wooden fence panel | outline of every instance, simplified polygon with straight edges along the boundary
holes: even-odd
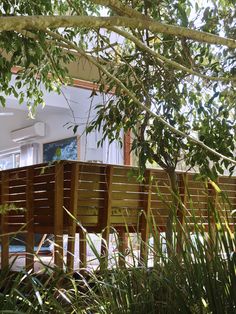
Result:
[[[219,187],[221,190],[219,197],[217,198],[218,204],[218,210],[224,222],[229,224],[230,225],[235,225],[236,221],[236,215],[231,214],[233,213],[233,212],[236,208],[236,178],[234,177],[219,177]]]
[[[92,164],[91,166],[88,164],[82,164],[80,167],[78,187],[78,206],[77,217],[80,223],[85,226],[90,228],[99,229],[99,214],[104,208],[106,193],[106,165],[102,165]]]
[[[54,196],[55,190],[55,165],[49,166],[42,165],[42,167],[38,166],[35,170],[34,176],[33,195],[34,219],[34,227],[37,228],[37,232],[44,234],[44,229],[46,227],[52,229],[54,228],[54,206],[55,200]]]
[[[71,240],[68,245],[68,249],[73,255],[66,255],[69,267],[73,266],[74,238],[75,232],[80,232],[80,253],[81,265],[86,265],[86,234],[79,225],[83,225],[90,232],[100,232],[104,229],[103,237],[109,243],[110,226],[114,227],[121,231],[119,235],[124,250],[126,245],[125,236],[125,230],[140,231],[142,239],[147,243],[150,230],[143,213],[147,216],[152,215],[159,231],[165,231],[167,219],[172,198],[167,174],[159,169],[147,170],[145,182],[138,182],[136,178],[137,169],[130,167],[114,166],[103,164],[95,164],[79,162],[66,161],[48,165],[43,164],[4,171],[0,171],[0,204],[8,206],[9,210],[6,215],[2,215],[1,222],[2,246],[1,255],[2,265],[7,265],[9,258],[9,237],[3,235],[9,232],[26,231],[26,250],[29,254],[26,261],[27,268],[32,267],[33,259],[34,235],[38,233],[50,233],[55,234],[55,263],[62,268],[63,244],[63,234],[69,234]],[[214,187],[209,188],[209,184],[196,179],[194,174],[187,174],[184,180],[182,173],[178,174],[180,186],[180,197],[185,207],[184,216],[178,211],[178,217],[181,224],[187,223],[191,226],[196,222],[201,221],[207,228],[209,220],[212,221],[209,211],[209,199],[214,198],[214,204],[223,220],[231,226],[235,225],[235,216],[231,214],[236,208],[236,177],[219,177],[219,191],[214,191]],[[78,225],[71,219],[62,206],[69,210],[79,221]],[[141,251],[141,257],[144,261],[147,253],[143,247]],[[107,257],[106,247],[102,246],[102,256]]]
[[[124,226],[126,227],[131,226],[136,229],[140,228],[139,227],[139,222],[141,213],[144,208],[142,194],[141,190],[143,185],[138,182],[135,176],[135,172],[132,172],[132,168],[124,169],[122,167],[114,166],[114,170],[112,184],[111,188],[112,200],[112,207],[111,224],[117,228]]]

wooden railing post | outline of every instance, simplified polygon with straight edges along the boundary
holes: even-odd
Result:
[[[8,231],[8,214],[4,212],[1,216],[1,235],[2,233],[1,240],[1,268],[7,267],[9,264],[9,235],[7,235]],[[3,172],[2,175],[2,184],[1,188],[2,200],[2,205],[6,205],[9,204],[9,173],[7,172]]]
[[[107,180],[107,188],[104,207],[104,211],[100,213],[99,221],[100,227],[102,231],[101,255],[101,266],[100,264],[101,269],[107,268],[108,262],[109,237],[110,233],[111,214],[112,210],[112,186],[113,170],[114,172],[113,166],[108,165],[107,168],[106,176]]]
[[[128,239],[126,233],[126,229],[124,228],[120,228],[117,235],[118,237],[118,243],[119,261],[119,266],[121,267],[125,267],[126,264],[125,259],[126,251],[128,248]]]
[[[26,269],[28,270],[32,268],[34,263],[34,219],[33,198],[33,194],[34,192],[33,187],[34,173],[34,169],[30,167],[30,168],[27,169],[26,182],[26,228],[27,232],[26,237]]]
[[[62,269],[63,265],[63,219],[64,213],[63,209],[64,201],[64,163],[62,162],[58,162],[55,166],[55,189],[54,194],[55,192],[54,199],[55,197],[54,214],[54,233],[55,237],[54,254],[54,264]]]
[[[150,220],[151,206],[152,186],[152,170],[148,169],[150,170],[146,170],[145,177],[145,185],[147,188],[143,190],[147,193],[144,194],[144,211],[142,214],[140,224],[141,239],[140,256],[140,264],[144,264],[147,265],[148,259],[148,244],[150,232],[150,225],[151,221]]]
[[[70,198],[70,205],[69,210],[72,215],[74,218],[69,217],[69,228],[68,237],[67,258],[67,265],[69,269],[73,270],[74,266],[75,241],[76,225],[77,214],[78,202],[78,190],[79,170],[79,164],[74,162],[71,166],[71,177]]]
[[[177,254],[183,251],[183,244],[184,246],[183,235],[184,235],[183,230],[185,222],[185,208],[187,200],[187,183],[188,177],[186,173],[182,173],[178,175],[180,176],[179,188],[180,202],[180,203],[178,207],[177,214],[177,237],[177,241],[176,250]]]

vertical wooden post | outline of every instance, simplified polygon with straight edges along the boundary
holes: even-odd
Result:
[[[63,214],[64,194],[64,163],[62,162],[58,162],[55,166],[55,192],[54,190],[55,195],[54,196],[55,200],[54,211],[54,232],[55,238],[54,259],[54,264],[59,267],[63,268],[63,220],[64,212]]]
[[[73,270],[74,262],[75,243],[76,223],[77,216],[78,198],[78,190],[79,170],[79,164],[74,162],[71,166],[71,177],[70,198],[70,205],[69,210],[70,212],[74,218],[69,217],[69,228],[68,237],[67,258],[67,265],[69,269]]]
[[[8,214],[6,213],[1,215],[1,231],[2,235],[1,240],[1,247],[2,245],[1,252],[1,268],[7,267],[9,264],[9,236],[7,235],[8,231]],[[7,205],[9,202],[9,173],[4,171],[2,174],[2,184],[1,188],[2,200],[2,205]]]
[[[128,247],[128,239],[126,235],[125,228],[120,228],[120,229],[118,233],[118,241],[119,261],[119,266],[121,267],[125,267],[125,252]]]
[[[152,185],[152,170],[148,169],[150,170],[146,170],[145,179],[145,181],[147,185],[147,189],[143,191],[147,192],[144,196],[144,211],[141,217],[140,225],[141,237],[140,258],[140,263],[143,264],[147,265],[148,259],[148,244],[150,232],[150,222],[151,224],[150,217],[151,205]]]
[[[26,182],[26,228],[27,232],[26,237],[26,269],[28,270],[32,268],[34,263],[34,222],[33,201],[33,186],[34,170],[33,168],[29,168],[27,169]]]
[[[176,252],[178,253],[182,252],[184,243],[183,242],[183,231],[185,220],[185,210],[184,208],[186,204],[187,200],[187,183],[188,177],[186,173],[181,173],[180,175],[179,173],[180,179],[179,188],[180,202],[177,212],[177,239]]]
[[[85,268],[87,265],[87,247],[86,234],[81,228],[79,235],[79,260],[80,258],[79,268]]]
[[[104,211],[100,213],[99,221],[100,227],[103,231],[102,235],[101,252],[101,266],[100,264],[101,269],[107,268],[108,262],[108,251],[109,245],[110,225],[111,220],[112,204],[112,187],[113,169],[114,171],[113,166],[108,165],[106,174],[107,180],[107,190],[104,207]]]

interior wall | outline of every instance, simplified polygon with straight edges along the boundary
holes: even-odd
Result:
[[[8,111],[15,113],[13,116],[0,116],[0,131],[1,135],[0,148],[0,154],[4,152],[11,151],[15,149],[19,149],[19,144],[13,142],[10,135],[11,131],[32,125],[39,120],[46,124],[46,136],[42,138],[38,138],[35,142],[40,143],[39,154],[39,160],[42,161],[42,150],[43,144],[74,136],[80,136],[80,160],[85,161],[96,161],[119,164],[123,164],[123,149],[121,149],[117,143],[112,143],[110,146],[106,141],[103,147],[97,147],[97,142],[101,137],[101,133],[96,132],[86,135],[85,130],[88,121],[94,118],[95,114],[94,110],[95,106],[104,102],[103,95],[99,94],[91,98],[91,91],[84,89],[72,87],[68,87],[63,89],[63,95],[60,95],[61,98],[45,96],[46,100],[46,106],[38,109],[34,120],[29,119],[27,111],[25,107],[19,107],[19,106],[14,99],[8,99],[6,107],[7,107]],[[73,124],[79,124],[76,134],[73,133]],[[57,102],[60,102],[59,106],[57,106]]]

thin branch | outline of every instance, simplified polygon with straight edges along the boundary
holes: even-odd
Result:
[[[123,59],[122,55],[111,46],[113,45],[110,45],[110,47],[114,52],[114,53],[118,55],[122,63],[127,65],[132,72],[132,74],[137,83],[141,86],[144,93],[147,98],[149,97],[148,93],[143,83],[138,77],[135,72],[132,66],[127,61]],[[100,34],[99,35],[108,45],[108,42],[107,38],[106,38]]]
[[[160,60],[177,69],[198,77],[208,80],[215,81],[220,81],[225,82],[236,81],[236,76],[222,77],[208,76],[200,73],[184,66],[172,60],[171,60],[156,52],[147,46],[136,37],[130,33],[126,31],[120,29],[116,27],[112,27],[109,29],[134,43],[141,49],[148,52],[149,53],[153,56],[159,61],[161,61]],[[22,31],[21,33],[25,36],[33,39],[37,39],[36,35],[28,31]],[[63,48],[69,49],[68,45],[62,43],[58,43],[57,46]],[[101,51],[113,46],[117,46],[117,43],[115,43],[100,49],[102,50]],[[95,49],[88,52],[86,53],[90,53],[99,51],[97,47]],[[49,44],[55,44],[53,41],[47,40],[48,45]]]
[[[64,49],[63,52],[66,53],[70,52],[72,54],[77,57],[80,57],[80,54],[75,50],[70,48],[67,44],[63,43],[58,43],[58,41],[46,39],[45,42],[48,45],[53,45]],[[18,33],[21,34],[25,37],[38,41],[39,39],[37,35],[29,31],[23,31]],[[103,51],[109,48],[117,45],[117,43],[112,43],[114,44],[109,44],[111,45],[100,49],[96,48],[94,48],[94,50],[87,51],[85,52],[91,54],[93,53]],[[103,60],[103,59],[98,60],[102,63],[107,64],[108,64],[108,62]]]
[[[112,43],[104,47],[100,47],[100,48],[97,47],[89,51],[87,51],[85,52],[91,54],[94,53],[102,52],[110,48],[112,48],[118,46],[118,43],[114,42],[116,43]]]
[[[23,36],[31,39],[39,41],[37,40],[39,40],[37,35],[36,34],[26,30],[21,30],[23,31],[19,31],[18,33],[23,35]],[[63,43],[57,43],[57,46],[61,48],[68,48],[68,45],[67,45]],[[55,41],[51,40],[45,40],[45,42],[49,45],[55,45]]]
[[[236,81],[236,76],[222,77],[208,76],[200,73],[184,66],[174,61],[169,59],[162,55],[156,52],[147,46],[143,43],[136,37],[130,33],[126,31],[120,29],[116,27],[111,27],[109,29],[118,34],[131,41],[142,50],[146,51],[153,56],[158,60],[160,60],[174,68],[183,71],[192,75],[197,76],[204,79],[214,81],[224,81],[222,82]]]
[[[196,138],[185,133],[177,129],[171,125],[161,116],[155,113],[141,102],[139,100],[132,91],[129,90],[118,78],[114,76],[103,66],[99,63],[93,58],[85,53],[85,51],[78,47],[73,43],[68,40],[61,35],[57,33],[51,31],[47,31],[48,35],[49,35],[56,39],[60,41],[64,41],[66,43],[74,49],[90,62],[93,64],[117,84],[120,88],[124,92],[143,110],[150,113],[150,115],[154,117],[159,121],[172,132],[180,137],[185,138],[206,150],[211,153],[220,158],[228,161],[236,165],[236,160],[230,158],[220,153],[209,147],[202,142]]]

